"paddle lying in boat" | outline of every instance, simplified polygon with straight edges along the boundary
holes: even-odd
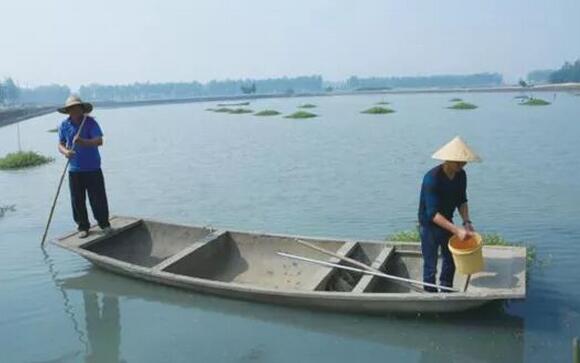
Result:
[[[412,280],[421,280],[422,264],[420,245],[415,243],[340,240],[230,231],[177,225],[128,217],[115,217],[110,220],[115,232],[103,236],[93,227],[88,238],[80,240],[75,232],[58,239],[54,243],[77,253],[100,267],[125,275],[162,284],[233,298],[330,310],[372,313],[401,312],[446,312],[467,310],[495,300],[525,298],[526,250],[520,247],[485,246],[483,252],[486,263],[486,271],[473,275],[468,292],[446,293],[419,293],[404,285],[374,275],[352,271],[347,273],[335,266],[323,266],[304,261],[292,261],[275,253],[281,251],[314,259],[320,259],[320,252],[295,242],[297,238],[342,257],[353,259],[385,274]],[[336,257],[328,257],[323,261],[342,266],[345,262]],[[456,274],[454,285],[459,286],[464,282],[464,276]]]

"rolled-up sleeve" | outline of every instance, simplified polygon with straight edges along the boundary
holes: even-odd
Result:
[[[438,196],[437,189],[436,180],[428,175],[424,178],[423,182],[423,186],[425,209],[425,215],[429,221],[432,221],[435,216],[440,210],[440,197]]]

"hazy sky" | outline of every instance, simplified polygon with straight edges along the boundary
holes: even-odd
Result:
[[[0,0],[0,77],[11,76],[24,86],[52,83],[66,84],[74,88],[86,83],[131,83],[137,81],[182,81],[236,78],[259,78],[313,74],[321,74],[325,79],[340,80],[352,75],[368,76],[415,75],[487,72],[502,72],[507,80],[512,81],[534,69],[559,68],[565,60],[571,61],[580,58],[580,0],[500,0],[366,1],[270,0],[266,1],[139,0],[52,1],[48,0]]]

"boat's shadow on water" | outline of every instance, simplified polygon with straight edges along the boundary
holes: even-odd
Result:
[[[64,289],[81,291],[83,295],[87,333],[90,349],[85,359],[90,362],[99,357],[111,362],[120,361],[120,318],[119,299],[135,299],[188,308],[286,326],[324,334],[376,343],[418,351],[428,362],[471,361],[477,362],[500,361],[523,362],[523,346],[524,319],[508,314],[502,303],[492,303],[471,312],[448,314],[383,315],[379,316],[344,314],[267,305],[198,294],[169,287],[152,284],[116,275],[92,267],[81,276],[61,280],[60,284]],[[105,348],[102,341],[108,341]],[[111,344],[116,339],[118,344]]]

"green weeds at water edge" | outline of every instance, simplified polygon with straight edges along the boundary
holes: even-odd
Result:
[[[470,103],[461,101],[457,103],[452,106],[446,108],[457,110],[470,110],[478,108],[479,107],[475,105]]]
[[[267,110],[260,111],[256,113],[255,112],[255,116],[273,116],[278,115],[281,113],[275,110],[271,110],[267,109]]]
[[[303,111],[299,111],[292,114],[283,117],[286,117],[284,118],[299,119],[303,119],[317,117],[317,115],[309,112]]]
[[[0,158],[0,170],[18,169],[36,166],[44,164],[53,161],[54,159],[50,157],[46,157],[32,151],[25,152],[21,150],[20,152],[12,153],[7,154],[4,158]]]
[[[373,107],[371,108],[363,111],[360,113],[371,114],[385,114],[394,113],[395,111],[389,108],[381,107]]]

